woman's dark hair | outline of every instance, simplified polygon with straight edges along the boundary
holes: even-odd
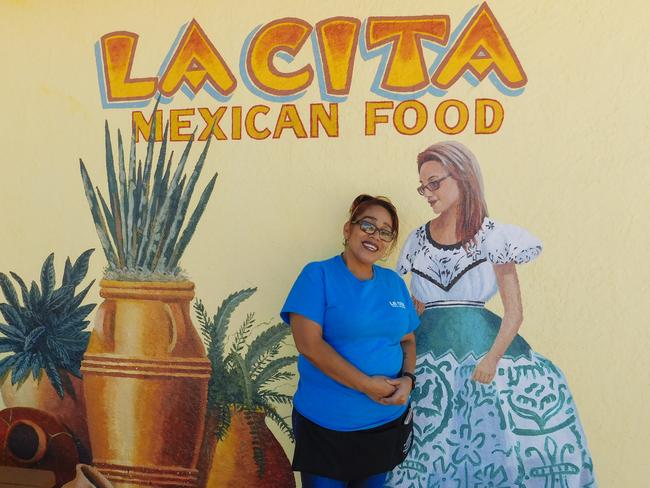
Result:
[[[349,210],[349,222],[353,222],[357,220],[359,216],[371,206],[379,206],[385,209],[389,214],[391,218],[391,227],[394,234],[394,238],[390,245],[390,251],[392,251],[396,245],[399,233],[399,218],[395,207],[387,197],[381,196],[373,196],[366,194],[361,194],[355,198]]]

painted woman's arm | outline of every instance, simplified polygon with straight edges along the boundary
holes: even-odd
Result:
[[[498,287],[504,308],[504,313],[500,328],[492,346],[486,355],[479,363],[473,372],[472,379],[484,383],[491,383],[496,373],[496,367],[499,360],[504,354],[516,336],[523,321],[523,313],[520,290],[515,263],[494,264]]]
[[[295,343],[299,352],[324,373],[343,385],[361,392],[377,402],[384,398],[393,394],[395,387],[388,383],[389,378],[382,376],[368,376],[358,369],[344,358],[329,344],[322,338],[322,327],[317,323],[299,314],[290,313],[290,322]]]

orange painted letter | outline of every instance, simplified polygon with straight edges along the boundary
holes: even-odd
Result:
[[[492,134],[497,132],[500,128],[504,119],[504,108],[497,100],[491,99],[477,99],[475,103],[475,134]],[[492,115],[491,123],[488,124],[487,108],[491,109]]]
[[[207,81],[217,92],[224,96],[230,95],[236,87],[236,79],[215,47],[194,18],[189,24],[179,44],[160,81],[160,92],[166,96],[174,96],[184,81],[195,95]]]
[[[136,134],[136,142],[140,142],[140,135],[146,140],[149,139],[154,118],[152,116],[148,121],[141,111],[134,111],[132,114],[132,126],[134,127]],[[158,142],[162,141],[163,135],[163,114],[162,110],[156,110],[155,117],[156,126],[155,139]]]
[[[277,96],[285,96],[297,94],[304,90],[312,83],[314,74],[310,64],[292,73],[282,73],[273,65],[274,57],[280,50],[294,57],[300,50],[312,31],[311,25],[301,19],[291,18],[284,18],[272,22],[266,25],[253,37],[247,53],[246,64],[247,72],[253,84],[258,88],[266,93]]]
[[[445,134],[454,135],[463,131],[467,125],[469,118],[469,111],[467,106],[460,100],[450,99],[451,100],[446,100],[439,104],[435,112],[435,124],[438,129]],[[452,107],[456,109],[457,113],[457,122],[453,125],[449,125],[447,121],[447,112]]]
[[[425,39],[442,45],[446,45],[449,35],[449,17],[444,15],[438,16],[390,17],[369,17],[367,21],[366,34],[366,47],[370,50],[389,43],[392,44],[388,63],[384,73],[381,85],[383,89],[395,92],[410,92],[419,90],[426,87],[429,83],[429,76],[423,53],[421,40]]]
[[[114,32],[102,36],[100,41],[103,60],[104,73],[106,85],[106,94],[108,101],[113,102],[140,100],[150,99],[155,93],[157,81],[157,77],[137,78],[130,78],[131,71],[138,39],[138,35],[130,32]]]
[[[365,125],[365,135],[376,135],[376,127],[378,123],[386,123],[389,121],[389,117],[384,114],[378,114],[376,111],[380,109],[385,110],[392,110],[394,105],[393,101],[381,101],[375,102],[369,101],[366,102]]]
[[[527,77],[505,34],[486,3],[483,3],[469,22],[432,76],[432,82],[436,87],[447,89],[457,81],[466,71],[470,71],[481,82],[490,72],[494,72],[501,82],[510,89],[522,88],[527,82]]]
[[[326,93],[332,95],[345,95],[349,93],[357,48],[361,23],[359,19],[347,17],[335,17],[316,23],[316,31],[318,39],[318,46],[322,62]]]

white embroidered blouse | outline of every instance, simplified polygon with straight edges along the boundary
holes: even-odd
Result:
[[[493,265],[513,262],[517,264],[521,264],[531,261],[539,255],[542,249],[541,241],[526,230],[516,226],[498,223],[486,217],[474,241],[465,249],[461,244],[447,245],[440,244],[433,240],[428,230],[428,223],[416,228],[408,237],[402,249],[396,268],[397,272],[401,274],[411,273],[411,291],[416,299],[420,300],[429,308],[435,306],[469,305],[482,306],[498,291]]]

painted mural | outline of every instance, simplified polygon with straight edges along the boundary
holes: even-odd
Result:
[[[17,0],[0,4],[0,57],[8,68],[0,88],[5,115],[0,124],[0,195],[3,205],[0,274],[0,488],[293,488],[302,484],[291,466],[295,443],[292,414],[299,356],[289,327],[279,319],[281,306],[303,265],[342,253],[342,224],[350,201],[358,194],[387,195],[398,210],[402,230],[395,252],[377,263],[403,274],[420,314],[414,387],[410,399],[414,422],[412,445],[404,462],[386,475],[385,488],[594,488],[598,486],[643,486],[648,477],[640,468],[649,430],[643,414],[647,398],[646,278],[639,265],[649,236],[640,209],[647,208],[648,166],[640,163],[647,133],[647,75],[621,62],[624,49],[644,53],[647,34],[635,17],[641,6],[523,4],[514,1],[381,4],[334,1],[324,5],[247,0],[240,4],[114,1],[100,6],[74,0],[65,6]],[[464,244],[440,244],[431,236],[440,210],[437,198],[446,178],[462,181],[467,176],[486,212],[479,226],[463,213],[463,232],[474,232]],[[500,286],[503,280],[521,280],[522,330],[491,365],[484,364],[502,325],[510,320],[512,299]],[[477,155],[457,175],[436,155],[441,166],[423,180],[419,154],[433,148]],[[508,277],[494,275],[498,265],[510,265]],[[602,34],[614,28],[621,38]]]
[[[103,302],[97,307],[93,329],[86,318],[97,306],[83,302],[94,281],[75,293],[86,276],[93,249],[86,250],[73,264],[67,257],[61,285],[57,289],[53,252],[41,267],[40,284],[33,280],[29,289],[20,275],[10,272],[22,296],[6,274],[0,274],[0,285],[6,301],[0,308],[7,325],[0,326],[0,347],[11,354],[2,359],[4,418],[5,465],[29,467],[55,476],[42,486],[62,486],[74,478],[81,487],[98,478],[105,486],[295,486],[291,466],[283,449],[265,424],[266,416],[292,439],[292,430],[273,404],[291,404],[291,396],[273,389],[274,383],[295,377],[285,369],[296,361],[293,355],[277,357],[290,329],[282,324],[258,323],[251,311],[237,330],[229,349],[226,339],[231,315],[237,306],[257,291],[254,287],[229,295],[212,317],[199,299],[193,304],[200,328],[194,325],[189,303],[195,298],[195,286],[178,264],[208,203],[218,175],[214,173],[201,193],[196,206],[189,214],[190,199],[200,177],[211,144],[208,139],[188,178],[184,173],[194,139],[187,143],[176,165],[172,154],[167,154],[166,136],[157,148],[154,116],[144,159],[139,161],[134,125],[127,156],[121,133],[117,130],[117,151],[115,155],[109,125],[105,126],[107,197],[94,185],[84,163],[80,160],[81,181],[106,263],[99,287]],[[33,473],[27,471],[20,475],[29,482]]]

